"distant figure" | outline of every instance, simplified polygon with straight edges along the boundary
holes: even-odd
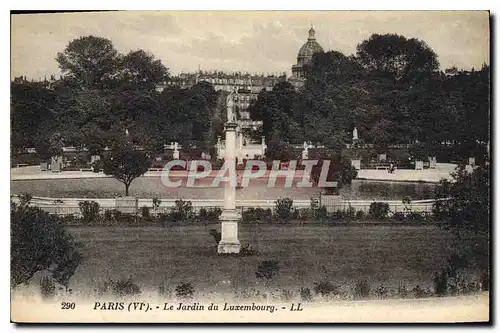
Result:
[[[395,168],[394,167],[393,163],[391,163],[389,169],[388,168],[389,173],[394,173]]]

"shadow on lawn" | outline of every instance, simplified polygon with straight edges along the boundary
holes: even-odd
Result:
[[[242,246],[239,253],[225,254],[219,254],[218,251],[218,245],[211,247],[200,247],[195,250],[193,254],[202,257],[212,257],[216,256],[223,257],[243,257],[254,256],[258,255],[258,252],[252,248],[250,244],[247,244]]]

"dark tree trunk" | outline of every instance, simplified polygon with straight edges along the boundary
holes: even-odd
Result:
[[[130,184],[125,183],[125,196],[128,196],[129,194],[129,188]]]

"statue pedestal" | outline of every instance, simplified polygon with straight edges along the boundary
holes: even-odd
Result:
[[[52,156],[51,159],[51,169],[50,167],[51,172],[61,172],[62,166],[62,156],[60,155],[56,155],[58,156]]]
[[[221,222],[221,240],[218,246],[218,253],[223,254],[236,253],[240,253],[240,243],[238,239],[238,222],[241,218],[235,206],[236,192],[236,179],[231,179],[231,177],[236,177],[235,163],[236,153],[236,130],[237,124],[233,123],[226,123],[225,126],[226,133],[225,163],[230,163],[230,168],[232,169],[232,173],[225,179],[224,196],[224,207],[221,215],[219,218]]]
[[[353,159],[351,160],[351,164],[356,170],[360,170],[361,168],[361,159]]]
[[[236,210],[228,209],[224,209],[222,213],[219,218],[221,221],[221,240],[218,246],[218,254],[223,254],[240,253],[240,243],[238,239],[238,222],[240,218],[240,214]]]

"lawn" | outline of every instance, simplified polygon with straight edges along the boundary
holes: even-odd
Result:
[[[191,282],[197,291],[211,290],[223,281],[230,281],[232,288],[239,289],[256,286],[255,272],[261,260],[279,260],[280,271],[272,282],[280,288],[297,289],[304,286],[312,288],[314,283],[324,278],[338,285],[351,285],[365,278],[374,289],[382,284],[393,289],[402,283],[410,289],[416,285],[432,287],[432,274],[440,269],[453,249],[453,238],[449,233],[433,226],[352,226],[297,225],[240,224],[240,242],[251,245],[259,254],[248,257],[225,257],[215,255],[215,242],[209,234],[210,229],[220,227],[215,224],[203,226],[198,225],[167,227],[71,227],[70,232],[81,242],[84,260],[71,280],[71,287],[77,290],[88,289],[90,285],[108,278],[114,279],[131,277],[134,282],[145,289],[155,289],[162,284],[174,286],[181,282]],[[461,246],[471,246],[478,240],[470,238],[462,241]]]
[[[11,194],[30,193],[35,196],[56,197],[77,197],[100,198],[113,197],[118,194],[124,195],[124,185],[114,178],[89,178],[87,179],[22,180],[11,181]],[[407,195],[414,200],[433,198],[434,184],[410,183],[400,183],[362,180],[354,180],[352,184],[344,186],[339,192],[344,198],[356,200],[365,199],[400,200]],[[140,177],[134,180],[130,188],[130,194],[142,198],[151,198],[155,196],[162,198],[207,199],[223,198],[223,190],[222,185],[218,188],[190,188],[186,187],[168,188],[163,185],[159,177]],[[256,180],[251,182],[250,186],[237,191],[237,199],[276,199],[282,197],[289,197],[295,199],[307,199],[318,194],[321,190],[317,188],[284,188],[284,179],[279,178],[275,187],[267,187],[267,180]],[[201,186],[211,184],[212,180],[196,182]]]

